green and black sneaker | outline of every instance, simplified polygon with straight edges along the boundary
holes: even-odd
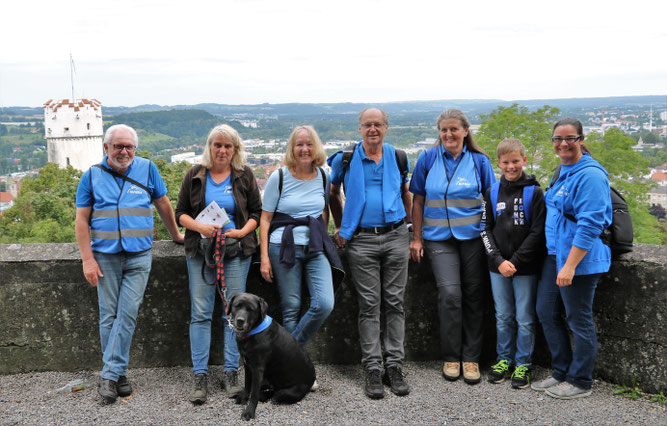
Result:
[[[514,389],[522,389],[528,387],[530,383],[530,366],[527,364],[523,364],[517,366],[511,376],[512,380],[511,384]]]
[[[508,360],[501,360],[491,367],[491,370],[488,375],[488,382],[495,384],[501,383],[510,376],[510,364]]]

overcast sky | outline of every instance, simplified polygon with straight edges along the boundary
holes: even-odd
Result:
[[[10,0],[0,5],[0,106],[41,106],[47,99],[71,98],[69,56],[71,52],[76,66],[75,97],[97,98],[106,106],[197,104],[205,102],[234,104],[300,102],[364,102],[444,99],[528,99],[667,94],[667,2],[655,0],[611,1],[588,0],[530,1],[465,0],[454,1],[386,0],[218,0],[214,1],[128,0],[100,1],[96,0],[54,1]]]

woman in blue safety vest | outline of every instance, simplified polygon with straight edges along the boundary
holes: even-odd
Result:
[[[425,250],[428,255],[437,284],[441,348],[444,360],[443,375],[447,380],[454,381],[460,377],[462,363],[465,383],[473,384],[480,382],[479,362],[482,344],[482,320],[483,316],[482,287],[488,276],[486,272],[486,257],[480,236],[483,194],[496,180],[489,158],[480,147],[476,145],[470,132],[470,122],[460,110],[450,109],[443,112],[438,118],[439,139],[436,145],[421,154],[417,161],[410,184],[410,191],[414,194],[413,209],[413,223],[414,235],[410,247],[411,259],[420,262]]]

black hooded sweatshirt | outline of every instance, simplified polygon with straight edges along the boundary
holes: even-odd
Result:
[[[491,187],[486,192],[484,198],[484,207],[482,217],[482,229],[481,236],[486,251],[489,271],[499,273],[498,266],[505,260],[509,260],[517,269],[516,275],[534,275],[540,272],[545,252],[545,245],[544,228],[546,213],[543,192],[534,176],[523,174],[516,182],[507,181],[504,176],[501,177],[497,205],[500,209],[494,221],[493,210],[497,206],[491,206]],[[529,185],[535,185],[529,221],[523,218],[523,188]]]

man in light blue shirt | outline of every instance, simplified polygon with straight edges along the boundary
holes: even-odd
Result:
[[[403,379],[402,366],[404,355],[404,296],[408,273],[409,239],[406,222],[410,222],[411,204],[407,183],[401,172],[394,147],[383,143],[388,127],[387,112],[376,108],[368,108],[359,113],[359,130],[363,140],[356,144],[351,158],[344,161],[343,150],[333,154],[327,161],[332,168],[331,179],[330,205],[336,228],[335,236],[339,246],[345,246],[352,279],[358,294],[359,306],[359,332],[365,378],[364,392],[371,400],[384,397],[383,381],[395,395],[403,396],[409,394],[409,388]],[[340,189],[342,183],[345,189],[346,201],[342,201]],[[384,317],[385,325],[381,327],[381,306],[385,307]],[[381,342],[381,330],[384,330],[384,338]],[[384,376],[381,371],[384,363]],[[382,348],[384,344],[384,360]]]

